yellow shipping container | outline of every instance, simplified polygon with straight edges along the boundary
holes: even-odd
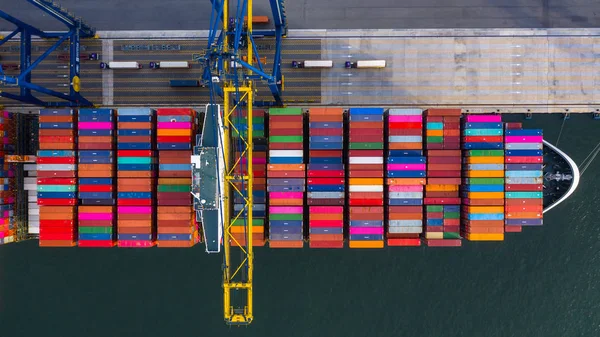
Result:
[[[467,234],[467,240],[472,241],[504,241],[504,234],[502,233],[486,233],[484,234]]]
[[[384,246],[384,241],[349,241],[349,247],[352,248],[383,248]]]
[[[504,192],[468,192],[467,194],[467,198],[472,199],[503,199],[504,197]]]
[[[350,178],[349,181],[349,185],[383,185],[383,178]]]
[[[426,232],[425,236],[427,240],[428,239],[443,239],[443,232]]]
[[[472,178],[503,178],[505,173],[503,172],[505,171],[487,170],[473,170],[469,171],[466,171],[466,173],[467,177]]]
[[[502,206],[469,206],[468,208],[468,212],[474,214],[478,214],[497,213],[504,213],[504,207]],[[470,192],[473,193],[499,193],[497,192]]]
[[[158,129],[157,131],[157,135],[160,136],[191,136],[191,130],[189,129]]]
[[[426,191],[438,191],[451,192],[460,190],[458,185],[426,185]]]
[[[472,164],[504,164],[504,157],[500,156],[496,157],[491,157],[475,156],[473,157],[467,157],[467,163]]]
[[[443,130],[426,130],[426,136],[443,136]]]

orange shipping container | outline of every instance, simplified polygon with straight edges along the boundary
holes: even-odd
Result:
[[[78,209],[79,213],[111,213],[115,211],[115,208],[112,206],[79,206]]]
[[[447,171],[445,170],[452,171],[458,171],[462,169],[462,165],[460,164],[432,164],[428,163],[427,166],[427,170],[438,171]]]
[[[78,142],[81,143],[112,143],[113,141],[113,137],[111,136],[79,136],[78,138]]]
[[[390,185],[425,185],[425,181],[426,182],[424,178],[388,178],[387,180],[387,184]]]
[[[152,221],[144,220],[117,220],[117,226],[120,227],[152,227]]]
[[[41,211],[40,213],[40,220],[75,220],[76,218],[74,213],[51,213],[41,214]],[[42,208],[44,207],[40,207],[40,211]]]
[[[74,116],[43,116],[41,115],[37,118],[39,118],[39,123],[74,123]]]
[[[389,149],[394,150],[419,150],[423,148],[423,144],[418,142],[389,142],[388,145],[389,145]]]
[[[39,207],[40,211],[39,210],[40,215],[42,215],[52,213],[74,213],[76,209],[74,206],[43,206]]]
[[[384,246],[384,241],[349,241],[349,248],[383,248]]]
[[[425,188],[426,191],[444,191],[446,192],[457,191],[459,190],[459,186],[457,185],[426,185]]]
[[[39,143],[39,148],[42,150],[74,150],[76,144],[72,143]]]
[[[436,137],[443,136],[444,132],[444,130],[426,130],[426,136],[434,136]]]
[[[312,118],[315,116],[327,115],[336,116],[343,116],[343,113],[344,109],[342,108],[330,108],[324,107],[326,108],[310,108],[309,111],[309,117]]]
[[[503,227],[504,225],[504,220],[467,220],[463,222],[466,227]]]
[[[274,206],[303,206],[304,204],[304,199],[299,198],[297,199],[280,199],[270,198],[269,201],[269,205]]]
[[[468,228],[466,232],[471,234],[482,233],[504,233],[504,229],[503,225],[498,227],[478,227]]]
[[[500,206],[505,204],[505,199],[501,198],[491,199],[470,199],[469,201],[469,205],[474,206]]]
[[[310,234],[310,236],[309,240],[312,241],[344,241],[343,234]]]
[[[443,136],[460,136],[460,130],[456,129],[444,129],[443,132]]]
[[[154,173],[153,171],[117,171],[117,174],[118,178],[140,178],[153,177]]]
[[[423,218],[423,214],[421,213],[389,213],[389,220],[422,220]]]
[[[383,179],[381,178],[349,178],[349,185],[383,185]]]
[[[504,171],[486,170],[482,170],[480,171],[467,171],[464,173],[466,177],[475,178],[503,178],[504,176]]]
[[[309,219],[312,220],[335,220],[340,221],[338,220],[343,220],[344,216],[343,213],[310,213],[309,215]]]
[[[152,123],[150,122],[120,122],[118,123],[117,124],[117,128],[120,129],[152,129]]]
[[[269,247],[272,248],[303,248],[304,242],[305,241],[277,241],[269,240]]]
[[[430,157],[462,157],[461,150],[428,150],[427,152],[427,156]]]

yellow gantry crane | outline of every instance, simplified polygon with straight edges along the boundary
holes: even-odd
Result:
[[[205,65],[201,82],[210,89],[210,103],[207,105],[200,143],[195,149],[192,157],[193,183],[192,193],[195,198],[195,208],[203,225],[207,253],[219,253],[222,245],[224,253],[223,271],[224,317],[226,323],[233,325],[249,325],[253,320],[253,253],[252,230],[253,208],[253,168],[252,164],[253,134],[253,106],[258,104],[262,106],[268,105],[281,106],[282,77],[280,67],[281,41],[286,32],[285,14],[282,0],[270,0],[274,18],[275,29],[255,32],[253,26],[252,0],[210,0],[213,6],[206,54],[197,60]],[[271,74],[265,73],[253,36],[272,37],[276,50]],[[255,86],[256,81],[265,81],[275,100],[267,102],[254,102]],[[232,234],[232,226],[241,224],[245,227],[243,237]],[[234,208],[233,203],[235,199],[244,201],[242,207]],[[222,98],[222,111],[218,99]]]

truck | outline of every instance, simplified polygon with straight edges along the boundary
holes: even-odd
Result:
[[[304,61],[292,61],[291,67],[295,68],[332,68],[333,66],[333,61],[329,60],[306,60]]]
[[[143,65],[137,62],[128,61],[126,62],[101,62],[100,64],[100,68],[105,69],[142,69]]]
[[[386,66],[386,61],[384,60],[362,60],[358,61],[346,61],[345,64],[345,68],[385,68]]]
[[[187,61],[163,61],[161,62],[150,62],[149,67],[152,69],[162,69],[160,68],[169,69],[182,69],[191,68],[191,64]]]

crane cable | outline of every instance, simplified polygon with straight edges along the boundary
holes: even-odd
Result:
[[[598,142],[598,143],[590,153],[583,161],[580,166],[581,166],[580,172],[580,176],[583,176],[584,173],[598,155],[600,152],[600,142]]]

